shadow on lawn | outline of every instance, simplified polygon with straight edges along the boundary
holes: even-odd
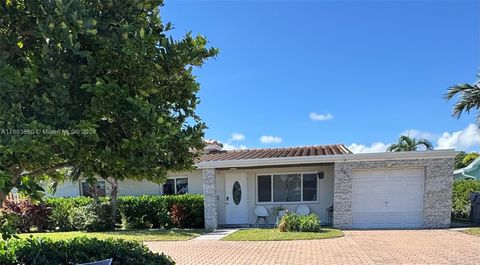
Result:
[[[151,236],[160,235],[178,235],[191,236],[195,236],[199,234],[204,234],[209,232],[203,229],[145,229],[143,230],[122,230],[108,231],[102,232],[103,234],[108,235],[141,236],[146,236],[153,235]]]

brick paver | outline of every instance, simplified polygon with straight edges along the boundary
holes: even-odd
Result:
[[[323,264],[480,264],[480,237],[465,234],[458,231],[444,230],[378,230],[374,231],[346,231],[344,237],[331,239],[291,241],[245,242],[215,241],[206,240],[202,241],[158,242],[149,242],[145,243],[151,250],[169,255],[180,265],[185,264],[199,265],[204,264]]]

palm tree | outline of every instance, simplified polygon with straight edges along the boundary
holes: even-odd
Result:
[[[444,96],[445,99],[448,100],[452,99],[454,96],[459,95],[459,99],[458,100],[453,107],[452,112],[452,116],[458,119],[463,112],[469,113],[472,109],[477,110],[480,108],[480,85],[478,82],[472,85],[468,84],[463,84],[454,86],[449,88]]]
[[[420,149],[425,150],[432,150],[433,146],[431,142],[425,139],[420,139],[418,140],[414,138],[410,138],[409,136],[401,135],[398,140],[397,143],[390,145],[387,149],[388,152],[396,152],[411,151],[415,151]]]

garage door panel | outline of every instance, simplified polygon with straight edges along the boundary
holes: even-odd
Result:
[[[368,214],[354,214],[352,217],[352,226],[355,228],[415,228],[421,226],[422,221],[422,217],[421,213],[404,214],[404,213],[372,213]]]
[[[422,218],[422,212],[418,212],[416,213],[406,214],[405,217],[405,223],[408,224],[413,225],[417,224],[421,224]]]
[[[354,228],[401,228],[420,227],[422,223],[423,200],[424,186],[424,170],[421,168],[411,168],[413,169],[360,170],[352,172],[352,218]]]
[[[395,169],[387,170],[389,174],[390,177],[395,178],[407,178],[414,177],[414,178],[425,175],[424,174],[424,170],[421,168],[408,168],[404,169]]]
[[[369,212],[367,213],[375,212],[375,210],[384,207],[384,202],[382,201],[377,200],[369,199],[363,203],[353,203],[354,201],[365,200],[365,198],[361,196],[352,196],[352,212]]]

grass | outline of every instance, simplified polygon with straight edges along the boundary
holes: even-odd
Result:
[[[174,229],[168,230],[152,229],[150,230],[122,230],[103,232],[82,232],[78,231],[66,232],[33,233],[18,234],[22,238],[26,238],[31,236],[36,237],[45,237],[56,241],[85,236],[86,237],[102,239],[110,238],[137,241],[141,242],[146,241],[177,241],[188,240],[198,236],[204,233],[204,230],[200,229]]]
[[[277,229],[243,229],[236,232],[222,239],[226,241],[273,241],[296,240],[302,240],[323,239],[339,237],[343,236],[345,234],[341,231],[336,229],[326,228],[322,228],[321,232],[281,232]]]
[[[471,235],[480,236],[480,227],[478,228],[470,228],[463,231],[463,232]]]

